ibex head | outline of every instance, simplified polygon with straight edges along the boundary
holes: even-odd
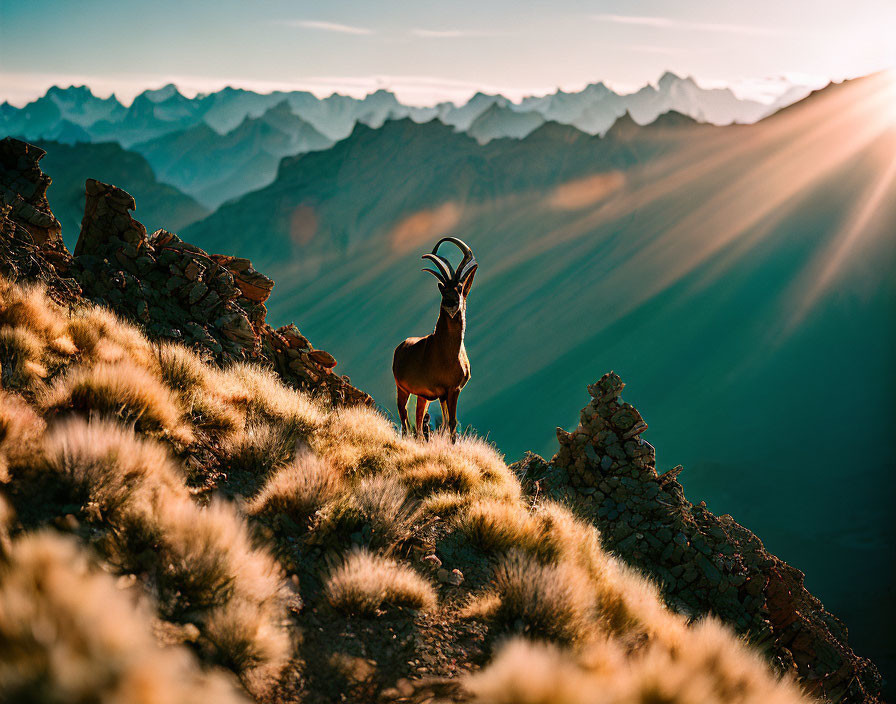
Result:
[[[437,270],[426,268],[422,270],[434,275],[439,282],[438,287],[442,297],[441,306],[452,318],[465,311],[465,302],[472,285],[473,279],[478,265],[469,246],[459,239],[454,237],[444,237],[438,241],[431,253],[426,254],[421,258],[429,260],[434,264]],[[463,253],[463,258],[457,268],[453,269],[448,260],[437,254],[438,248],[444,242],[450,242],[456,245]]]

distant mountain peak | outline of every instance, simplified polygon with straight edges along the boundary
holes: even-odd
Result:
[[[54,85],[47,90],[47,96],[60,95],[66,95],[90,98],[95,97],[90,88],[85,85],[72,85],[65,87]]]
[[[658,81],[658,86],[661,88],[665,88],[676,83],[682,82],[684,79],[673,72],[666,70],[663,74]]]
[[[173,97],[179,96],[183,97],[174,83],[169,83],[158,89],[147,89],[140,94],[153,103],[160,103],[169,100]]]
[[[676,127],[691,126],[701,124],[692,117],[676,110],[668,110],[657,117],[651,124],[643,126],[646,128],[667,127]]]

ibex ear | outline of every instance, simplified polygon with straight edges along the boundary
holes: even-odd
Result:
[[[478,265],[472,267],[463,284],[462,293],[465,298],[467,297],[472,286],[472,284]]]
[[[445,288],[443,284],[442,283],[438,283],[438,288],[440,292],[440,293],[444,294],[445,290]]]

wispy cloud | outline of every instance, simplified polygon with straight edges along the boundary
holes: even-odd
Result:
[[[461,38],[488,37],[501,36],[500,32],[476,30],[446,29],[437,30],[433,29],[418,28],[410,29],[410,34],[417,37],[426,38]]]
[[[617,24],[642,26],[666,29],[676,29],[692,31],[717,32],[759,36],[772,36],[786,34],[782,30],[775,28],[750,25],[696,22],[656,16],[641,16],[610,14],[598,14],[590,16],[592,20]]]
[[[307,20],[282,20],[275,23],[285,26],[324,31],[357,35],[368,35],[375,34],[373,30],[369,28],[349,25],[325,21]]]

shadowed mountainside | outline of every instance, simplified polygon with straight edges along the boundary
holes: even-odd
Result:
[[[162,179],[181,188],[212,208],[230,198],[267,185],[275,178],[280,159],[285,156],[327,148],[334,143],[293,112],[285,99],[257,118],[247,118],[237,127],[222,136],[204,122],[187,130],[166,135],[133,145],[133,150],[145,156]]]
[[[495,140],[484,146],[437,123],[390,122],[378,131],[362,127],[330,150],[284,160],[276,182],[229,205],[184,232],[191,241],[244,253],[278,280],[285,294],[271,305],[274,319],[301,318],[307,331],[330,347],[338,346],[355,380],[391,411],[394,391],[388,365],[396,342],[432,329],[438,300],[431,282],[417,272],[420,256],[442,233],[458,234],[473,247],[481,265],[469,304],[467,343],[474,379],[461,398],[459,416],[513,455],[529,448],[549,452],[553,442],[543,420],[570,423],[569,406],[596,366],[614,368],[643,390],[639,405],[655,420],[663,465],[687,465],[681,481],[717,511],[735,514],[762,534],[767,544],[809,574],[809,585],[851,625],[855,639],[888,663],[896,662],[889,639],[879,629],[879,614],[891,614],[892,456],[883,439],[894,425],[894,239],[896,208],[894,92],[890,77],[879,75],[829,87],[753,126],[712,127],[670,113],[646,128],[622,119],[602,139],[549,123],[522,140]],[[864,599],[855,600],[855,583],[863,584]]]

